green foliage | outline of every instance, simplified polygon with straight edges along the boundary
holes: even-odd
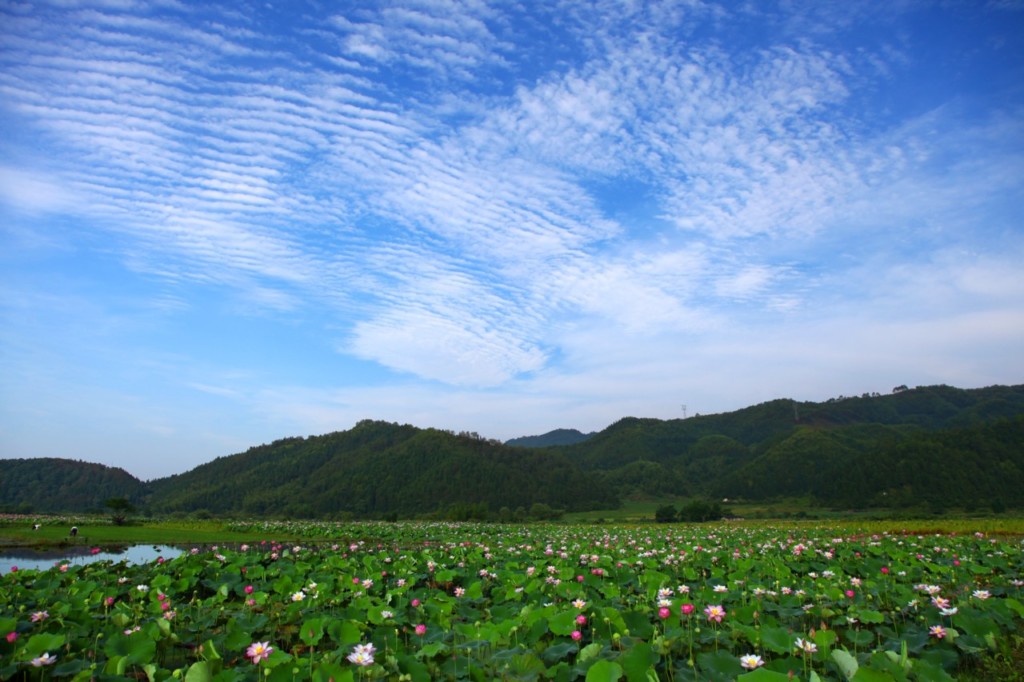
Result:
[[[604,480],[616,487],[621,496],[646,495],[660,497],[678,495],[687,490],[684,480],[674,468],[646,460],[637,460],[612,471],[604,472]]]
[[[678,510],[672,505],[662,505],[656,509],[654,518],[657,523],[670,523],[676,521],[678,517]]]
[[[129,514],[135,511],[135,506],[127,499],[123,497],[113,497],[106,500],[103,504],[111,511],[111,519],[115,525],[123,525]]]
[[[105,561],[5,572],[0,588],[0,679],[306,680],[610,680],[636,682],[663,680],[763,681],[984,680],[1017,679],[1024,657],[1024,589],[1019,580],[1024,564],[1017,539],[980,533],[918,534],[904,526],[720,524],[698,527],[453,524],[448,522],[355,523],[248,521],[274,538],[282,528],[302,537],[346,539],[338,542],[266,542],[189,551],[167,561],[136,564]],[[362,650],[364,668],[351,659]]]
[[[582,442],[592,437],[595,433],[589,433],[585,434],[575,429],[557,429],[538,436],[528,436],[511,439],[505,442],[506,445],[518,447],[548,447],[565,445],[569,445]]]
[[[951,507],[975,505],[977,500],[985,500],[1004,509],[1007,503],[1018,508],[1024,501],[1024,416],[979,425],[939,431],[902,431],[898,428],[876,425],[856,425],[827,430],[803,427],[756,459],[721,478],[714,488],[722,496],[765,499],[774,497],[812,495],[822,504],[855,508],[868,506],[901,507],[925,506],[934,513]]]
[[[23,512],[30,511],[35,513],[98,510],[102,509],[105,500],[115,497],[137,502],[144,496],[145,484],[121,469],[88,462],[53,458],[0,460],[0,512]]]
[[[693,500],[681,508],[678,516],[679,520],[689,522],[704,522],[722,519],[724,515],[722,507],[719,503],[705,500]]]
[[[460,503],[451,504],[445,515],[447,519],[454,521],[487,521],[490,517],[487,503]]]
[[[554,520],[559,518],[565,513],[561,510],[553,509],[549,504],[538,502],[531,505],[529,512],[529,517],[534,520],[542,521],[547,520]]]

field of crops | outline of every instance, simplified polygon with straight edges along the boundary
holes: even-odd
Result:
[[[384,523],[246,526],[267,538],[247,545],[198,547],[175,559],[136,566],[108,562],[9,572],[0,578],[0,679],[294,680],[638,680],[856,680],[949,680],[978,658],[997,655],[1011,637],[1024,634],[1024,560],[1019,539],[975,533],[867,532],[827,525],[610,526]],[[309,539],[285,544],[272,539],[285,534]]]

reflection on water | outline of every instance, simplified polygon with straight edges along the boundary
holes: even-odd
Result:
[[[96,552],[94,548],[85,546],[50,548],[43,550],[35,550],[26,548],[6,550],[0,553],[0,574],[6,574],[14,567],[23,570],[35,569],[44,570],[65,564],[72,566],[83,565],[99,561],[127,562],[131,564],[142,564],[154,561],[161,557],[168,561],[182,554],[181,548],[164,545],[133,545],[131,546],[105,546]]]

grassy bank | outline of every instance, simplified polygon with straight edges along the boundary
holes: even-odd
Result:
[[[961,510],[951,510],[942,514],[933,514],[924,509],[896,510],[879,509],[865,510],[840,510],[824,508],[800,499],[766,503],[725,502],[721,505],[727,516],[735,522],[755,526],[761,523],[777,524],[781,522],[837,524],[856,527],[875,532],[902,530],[923,533],[935,531],[945,533],[982,532],[1003,535],[1024,535],[1024,514],[1013,512],[998,514]],[[674,505],[678,510],[693,500],[686,498],[662,498],[658,499],[626,499],[619,509],[593,511],[565,514],[564,521],[576,523],[647,523],[654,521],[656,509],[664,505]]]
[[[330,522],[271,523],[273,529],[269,534],[265,525],[257,524],[249,525],[226,520],[202,519],[133,520],[124,525],[114,525],[108,517],[60,516],[39,517],[27,516],[7,516],[0,519],[0,547],[46,547],[151,544],[190,545],[248,543],[270,540],[283,542],[337,539]],[[881,513],[833,513],[821,516],[782,514],[774,518],[760,517],[735,518],[722,522],[730,526],[811,528],[824,524],[844,531],[865,533],[966,534],[981,532],[989,535],[1024,537],[1024,518],[1009,515],[997,516],[946,515],[909,518]],[[630,501],[617,510],[566,515],[561,523],[600,524],[653,524],[654,512],[658,506],[673,502],[662,501]],[[323,526],[313,537],[305,526]],[[72,526],[78,527],[78,534],[72,538],[70,531]],[[39,529],[33,530],[34,523],[40,523]]]
[[[34,531],[27,518],[19,520],[8,520],[0,524],[0,546],[15,547],[38,547],[72,545],[181,544],[239,543],[267,540],[266,534],[255,530],[241,531],[229,529],[227,522],[212,520],[177,520],[134,522],[118,526],[102,518],[69,518],[65,520],[43,519],[39,529]],[[281,541],[298,540],[298,536],[282,533],[273,539]],[[77,536],[70,536],[72,524],[78,528]]]

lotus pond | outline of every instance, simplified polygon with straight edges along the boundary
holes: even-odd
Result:
[[[301,533],[295,526],[260,525],[268,539],[232,548],[209,546],[142,564],[109,561],[5,572],[0,582],[0,679],[297,680],[683,680],[802,681],[949,680],[980,658],[995,655],[1024,628],[1024,561],[1019,540],[982,534],[866,533],[836,526],[601,526],[396,523],[392,524],[309,524],[309,542],[276,543],[271,537]]]

